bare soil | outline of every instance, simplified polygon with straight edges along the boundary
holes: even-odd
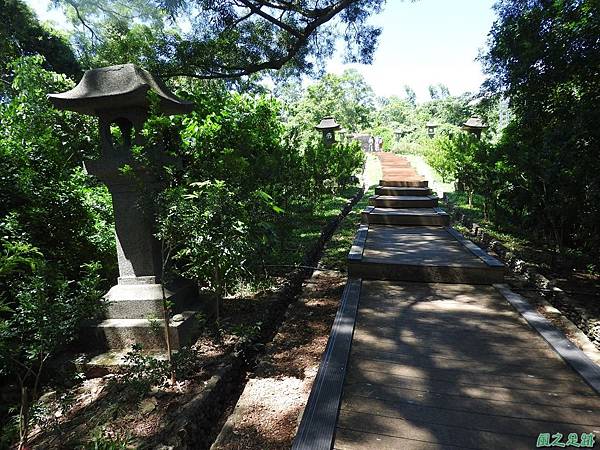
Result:
[[[250,341],[260,342],[261,334],[269,334],[269,313],[275,306],[276,300],[273,291],[267,291],[251,296],[225,298],[222,307],[222,320],[219,326],[207,324],[202,334],[191,348],[195,355],[194,367],[190,368],[192,375],[172,386],[167,385],[155,387],[146,395],[140,396],[129,383],[131,375],[127,373],[106,375],[102,377],[89,379],[62,393],[50,393],[43,405],[38,426],[33,429],[30,447],[42,449],[82,448],[96,436],[96,441],[105,439],[129,444],[130,448],[137,448],[160,431],[164,417],[178,410],[203,391],[205,384],[218,368],[227,364],[231,359],[231,355]]]
[[[301,299],[290,306],[275,338],[268,346],[255,371],[250,378],[236,406],[212,448],[222,450],[265,450],[289,448],[292,444],[303,409],[306,403],[324,351],[346,280],[345,274],[331,271],[323,272],[318,271],[306,284]]]

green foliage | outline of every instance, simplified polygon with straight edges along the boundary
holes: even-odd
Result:
[[[86,450],[126,450],[131,448],[132,440],[128,435],[107,436],[103,430],[96,430],[92,436],[92,440],[83,447]]]
[[[182,74],[207,78],[235,78],[270,69],[282,69],[288,73],[314,73],[335,50],[334,40],[341,35],[346,40],[345,55],[349,62],[370,62],[381,30],[367,23],[369,16],[380,11],[384,0],[365,0],[348,2],[318,1],[299,2],[255,0],[251,2],[234,0],[196,1],[167,0],[116,2],[108,0],[54,0],[63,6],[78,31],[74,39],[80,52],[90,62],[98,54],[98,61],[105,60],[112,51],[117,51],[121,57],[130,49],[134,58],[144,61],[146,66],[155,66],[160,74],[178,75]],[[190,32],[182,32],[184,27],[189,27]]]
[[[495,151],[495,158],[504,170],[496,177],[503,183],[498,193],[498,216],[561,248],[571,246],[597,255],[600,250],[600,211],[597,200],[600,189],[598,149],[600,145],[600,111],[598,107],[600,96],[600,53],[597,39],[600,34],[600,6],[596,0],[574,0],[530,1],[502,0],[497,5],[498,19],[492,28],[490,47],[483,59],[490,77],[486,85],[491,92],[504,94],[509,100],[513,121],[505,130]]]
[[[474,192],[483,193],[490,193],[490,185],[493,181],[494,172],[489,163],[492,148],[486,141],[477,139],[474,135],[464,132],[459,132],[451,136],[439,135],[432,140],[426,155],[427,162],[440,174],[445,182],[454,180],[459,190],[469,194],[469,203],[471,203]]]
[[[196,109],[192,114],[182,119],[181,141],[173,140],[172,148],[178,148],[184,163],[182,170],[172,172],[171,188],[162,195],[162,205],[160,237],[167,243],[176,272],[191,279],[222,296],[239,281],[255,279],[263,270],[262,266],[276,248],[288,238],[293,229],[296,215],[317,207],[322,198],[347,185],[364,160],[358,144],[337,144],[327,149],[318,134],[311,130],[304,142],[292,127],[285,129],[280,120],[281,103],[267,96],[253,96],[227,92],[222,84],[189,81],[179,84],[180,92],[195,101]],[[313,123],[304,124],[312,129]]]
[[[300,140],[307,141],[314,132],[314,126],[320,122],[323,117],[332,116],[346,129],[350,132],[357,132],[365,130],[372,125],[375,103],[375,97],[372,89],[356,69],[346,69],[342,75],[328,74],[321,78],[302,92],[290,88],[289,85],[283,84],[276,89],[285,106],[285,113],[288,127],[301,135]]]
[[[152,387],[163,387],[168,385],[174,368],[177,379],[188,379],[193,376],[197,369],[198,358],[195,351],[187,347],[183,347],[178,351],[173,353],[171,363],[165,359],[159,359],[150,354],[144,353],[141,345],[137,344],[132,346],[131,350],[125,355],[124,362],[128,367],[126,376],[122,379],[131,390],[137,398],[142,398],[149,392]]]
[[[78,114],[58,112],[51,107],[45,96],[51,92],[59,92],[74,86],[66,77],[42,69],[43,57],[37,56],[17,59],[11,65],[15,75],[12,86],[14,94],[8,103],[0,105],[0,216],[9,240],[26,242],[39,249],[58,271],[65,273],[68,278],[77,274],[83,264],[96,260],[104,261],[109,275],[114,257],[114,241],[110,227],[112,220],[112,208],[109,195],[105,187],[97,186],[82,172],[81,165],[84,157],[93,157],[97,150],[93,142],[97,137],[95,124],[87,118]]]
[[[258,322],[253,324],[239,324],[234,326],[229,330],[232,334],[240,338],[241,342],[248,343],[254,341],[260,334],[262,326],[262,322]]]
[[[73,77],[79,74],[81,69],[65,37],[50,29],[40,24],[31,9],[21,0],[0,0],[0,57],[0,98],[5,94],[11,95],[11,83],[14,76],[14,68],[8,67],[11,62],[21,56],[31,56],[39,54],[44,56],[44,68]]]
[[[21,388],[21,409],[19,425],[21,440],[25,439],[37,397],[39,384],[46,362],[75,338],[81,322],[94,316],[101,306],[100,297],[102,277],[114,273],[114,242],[111,229],[112,213],[110,197],[105,188],[97,186],[81,170],[83,158],[95,155],[96,149],[92,142],[96,134],[93,121],[79,115],[58,112],[51,107],[46,97],[47,93],[64,91],[74,85],[65,76],[43,69],[44,57],[30,56],[16,59],[10,63],[12,82],[10,92],[0,107],[0,311],[0,376],[17,379]]]
[[[175,188],[165,193],[163,197],[164,210],[161,227],[160,236],[173,250],[172,258],[177,264],[181,275],[189,279],[195,280],[216,292],[219,298],[223,296],[231,282],[238,279],[244,272],[244,265],[250,250],[248,234],[248,211],[237,197],[234,190],[224,182],[207,180],[203,182],[195,182],[184,188]]]
[[[304,164],[302,172],[306,180],[310,181],[311,187],[308,193],[311,197],[322,193],[323,188],[333,192],[337,186],[344,186],[348,184],[358,168],[362,166],[364,159],[364,155],[358,142],[354,141],[347,143],[337,143],[329,147],[325,146],[321,139],[314,139],[306,146],[304,156]]]
[[[35,417],[34,413],[39,393],[39,384],[47,360],[55,355],[77,337],[77,333],[82,322],[97,315],[101,307],[101,291],[99,287],[99,264],[89,264],[83,267],[79,280],[67,280],[46,265],[42,254],[34,248],[23,244],[0,241],[0,265],[3,269],[0,279],[3,294],[0,313],[0,376],[17,379],[21,395],[19,419],[20,442],[26,442],[29,426]]]

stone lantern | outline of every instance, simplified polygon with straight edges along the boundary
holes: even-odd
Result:
[[[463,124],[462,129],[466,131],[475,135],[479,140],[481,137],[481,132],[485,129],[489,127],[483,123],[482,119],[476,116],[470,118]]]
[[[163,286],[162,259],[160,244],[155,237],[154,213],[147,194],[155,193],[160,187],[159,181],[149,169],[135,159],[131,150],[134,145],[143,146],[142,128],[148,116],[150,106],[147,92],[152,91],[158,99],[158,107],[163,114],[170,115],[192,112],[193,104],[179,99],[171,93],[163,83],[145,70],[130,64],[87,70],[78,85],[69,91],[48,96],[55,107],[98,117],[101,143],[101,157],[85,162],[86,171],[107,185],[112,197],[114,212],[119,275],[117,282],[105,296],[109,303],[105,320],[94,328],[94,339],[100,339],[108,348],[124,348],[134,342],[142,343],[146,349],[165,348],[164,335],[153,336],[149,319],[162,318],[163,293],[173,305],[174,316],[170,330],[173,348],[180,346],[181,330],[189,327],[188,319],[192,320],[193,312],[184,310],[184,304],[193,294],[188,284]],[[146,153],[165,163],[169,160],[163,148],[146,148]]]
[[[426,124],[428,136],[431,138],[433,138],[435,134],[435,129],[440,126],[437,123],[430,121]]]
[[[334,118],[329,116],[330,117],[324,117],[321,121],[315,128],[323,133],[323,139],[326,146],[329,147],[336,142],[335,139],[335,131],[342,127],[336,122]]]

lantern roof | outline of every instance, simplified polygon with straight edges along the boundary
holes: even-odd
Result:
[[[155,77],[145,70],[132,64],[118,65],[88,70],[84,74],[79,84],[69,91],[48,95],[49,100],[59,109],[69,110],[90,115],[97,115],[99,111],[135,107],[150,108],[147,92],[151,90],[157,94],[160,100],[160,111],[167,115],[187,113],[193,109],[194,103],[180,99],[173,94],[160,79]]]
[[[436,123],[432,121],[428,121],[430,122],[427,122],[426,127],[431,128],[435,128],[440,126]]]
[[[463,129],[479,129],[481,130],[487,128],[489,127],[487,125],[483,123],[482,119],[476,116],[474,116],[470,118],[463,124]]]
[[[315,126],[316,129],[323,130],[335,130],[340,128],[340,125],[336,122],[334,118],[330,116],[326,117],[324,117],[319,124]]]

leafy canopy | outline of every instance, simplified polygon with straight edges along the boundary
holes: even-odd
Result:
[[[9,63],[20,56],[30,56],[38,54],[45,57],[44,68],[73,77],[80,73],[81,69],[67,40],[64,36],[60,36],[57,32],[39,23],[31,9],[20,0],[0,0],[0,60],[0,95],[5,92],[10,91],[10,84],[14,75],[13,69],[9,68]]]
[[[126,3],[107,0],[55,0],[56,4],[64,5],[72,21],[80,28],[75,40],[83,54],[92,57],[112,38],[114,44],[115,32],[126,39],[139,52],[137,56],[158,66],[156,72],[165,77],[181,75],[203,78],[234,78],[270,69],[278,70],[284,68],[289,73],[313,72],[321,68],[324,61],[333,54],[337,37],[342,36],[346,45],[345,61],[371,63],[381,29],[367,23],[369,16],[380,11],[385,0],[157,0],[150,1],[134,0]],[[143,32],[139,27],[151,29],[151,33]]]

